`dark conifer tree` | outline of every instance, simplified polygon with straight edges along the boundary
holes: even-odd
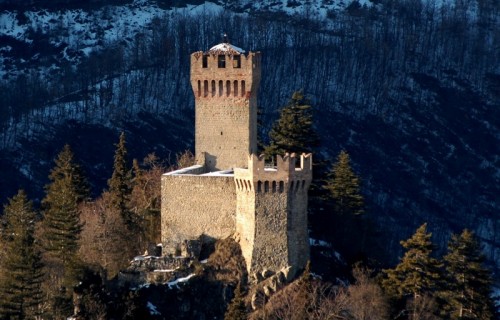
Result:
[[[418,228],[413,236],[405,241],[401,241],[401,245],[406,249],[405,253],[399,264],[393,269],[383,270],[387,277],[381,282],[387,293],[395,298],[405,300],[414,306],[418,305],[417,299],[429,296],[434,296],[436,292],[440,289],[440,282],[441,276],[440,269],[441,265],[439,261],[431,256],[434,246],[431,241],[432,234],[427,232],[427,224],[424,224]],[[415,310],[411,310],[410,313],[415,314]]]
[[[82,227],[80,220],[79,204],[88,197],[88,186],[79,166],[74,160],[74,156],[69,146],[66,144],[55,160],[55,166],[48,177],[51,181],[46,187],[46,197],[42,200],[43,216],[41,224],[41,240],[44,251],[43,255],[46,277],[44,286],[48,299],[54,308],[51,312],[64,316],[71,313],[71,298],[73,286],[77,283],[82,266],[77,254],[79,247],[79,237]]]
[[[313,127],[313,117],[311,104],[301,91],[297,91],[293,93],[291,100],[281,109],[279,118],[274,124],[269,134],[270,139],[270,143],[264,150],[266,157],[270,158],[287,153],[310,153],[314,148],[318,146],[319,140],[317,135]]]
[[[235,290],[235,295],[228,307],[223,320],[247,320],[247,311],[241,286],[239,282]]]
[[[115,151],[113,171],[111,178],[108,181],[108,186],[111,198],[111,203],[114,208],[119,211],[125,224],[130,229],[134,228],[135,224],[135,220],[129,208],[130,195],[132,190],[132,174],[130,169],[127,164],[127,153],[125,135],[122,131]]]
[[[328,209],[314,212],[319,213],[311,218],[316,219],[322,219],[315,224],[318,225],[318,231],[324,235],[348,260],[354,262],[359,260],[364,255],[367,235],[369,231],[367,227],[367,221],[362,214],[364,211],[364,199],[360,190],[360,181],[358,177],[351,168],[349,155],[345,151],[341,151],[326,178],[323,182],[323,189],[325,192],[322,196],[322,201],[318,202],[322,208]]]
[[[480,246],[473,233],[466,229],[459,235],[453,235],[448,245],[448,253],[444,258],[446,265],[446,285],[442,295],[445,301],[444,312],[452,319],[482,319],[480,320],[494,319],[494,303],[491,297],[492,290],[491,289],[492,280],[490,271],[483,266],[485,259]]]
[[[24,191],[20,190],[9,202],[4,209],[2,239],[4,250],[4,257],[0,262],[0,319],[33,319],[41,315],[42,290],[41,288],[42,276],[41,254],[34,237],[36,215],[33,209],[32,203],[28,200]]]
[[[88,185],[84,177],[78,164],[74,161],[74,156],[68,144],[63,149],[55,160],[55,166],[51,171],[49,178],[51,182],[46,188],[46,195],[42,202],[43,214],[44,214],[42,223],[43,233],[43,242],[44,250],[57,256],[65,262],[70,260],[75,256],[78,249],[78,238],[82,227],[79,218],[78,204],[88,197]]]
[[[335,213],[342,216],[349,215],[358,215],[364,213],[364,199],[360,191],[360,182],[358,176],[353,171],[350,164],[350,158],[347,152],[343,150],[337,157],[337,161],[334,165],[326,181],[324,186],[329,192],[329,198],[333,200]]]

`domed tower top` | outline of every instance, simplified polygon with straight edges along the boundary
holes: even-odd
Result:
[[[261,59],[260,52],[251,52],[247,53],[242,49],[229,43],[226,37],[223,42],[212,47],[207,51],[198,51],[191,54],[191,83],[195,99],[195,151],[197,158],[201,158],[203,153],[206,161],[205,166],[208,171],[222,170],[246,166],[248,154],[257,152],[257,93],[259,86],[261,74]]]
[[[215,54],[217,55],[222,54],[237,55],[244,54],[245,50],[242,49],[231,44],[227,42],[223,42],[223,43],[218,44],[209,49],[207,53],[210,54]]]

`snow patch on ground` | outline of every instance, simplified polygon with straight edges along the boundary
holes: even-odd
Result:
[[[150,302],[148,301],[147,303],[147,307],[151,315],[161,315],[161,314],[157,309],[157,307]]]
[[[180,283],[184,283],[188,281],[190,279],[195,276],[195,274],[191,274],[187,276],[182,278],[177,279],[173,281],[167,283],[169,287],[169,288],[173,288],[174,286],[178,288],[178,284]]]
[[[310,246],[319,246],[323,247],[332,248],[332,246],[329,242],[321,240],[317,240],[317,239],[310,238],[309,241]]]

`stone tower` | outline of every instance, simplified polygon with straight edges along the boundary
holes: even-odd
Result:
[[[246,166],[248,155],[256,152],[257,138],[257,95],[261,74],[261,57],[259,52],[251,52],[245,55],[243,50],[226,42],[215,46],[206,52],[200,51],[191,54],[191,82],[195,98],[195,152],[197,159],[204,156],[206,170],[213,171]]]
[[[274,273],[291,266],[293,275],[299,269],[304,268],[309,258],[309,245],[307,225],[307,193],[312,177],[312,154],[300,156],[300,166],[296,166],[297,156],[288,154],[283,157],[277,156],[277,167],[266,167],[263,156],[251,155],[248,160],[248,169],[236,168],[234,172],[237,199],[236,204],[236,232],[239,236],[242,253],[247,264],[247,269],[250,274],[260,273],[266,270]]]

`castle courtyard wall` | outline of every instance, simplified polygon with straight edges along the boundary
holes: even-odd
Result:
[[[176,174],[168,173],[162,176],[161,226],[162,232],[161,238],[165,254],[175,254],[179,249],[179,244],[186,240],[197,239],[202,235],[209,239],[220,239],[232,235],[235,231],[236,193],[233,175],[214,175]]]

